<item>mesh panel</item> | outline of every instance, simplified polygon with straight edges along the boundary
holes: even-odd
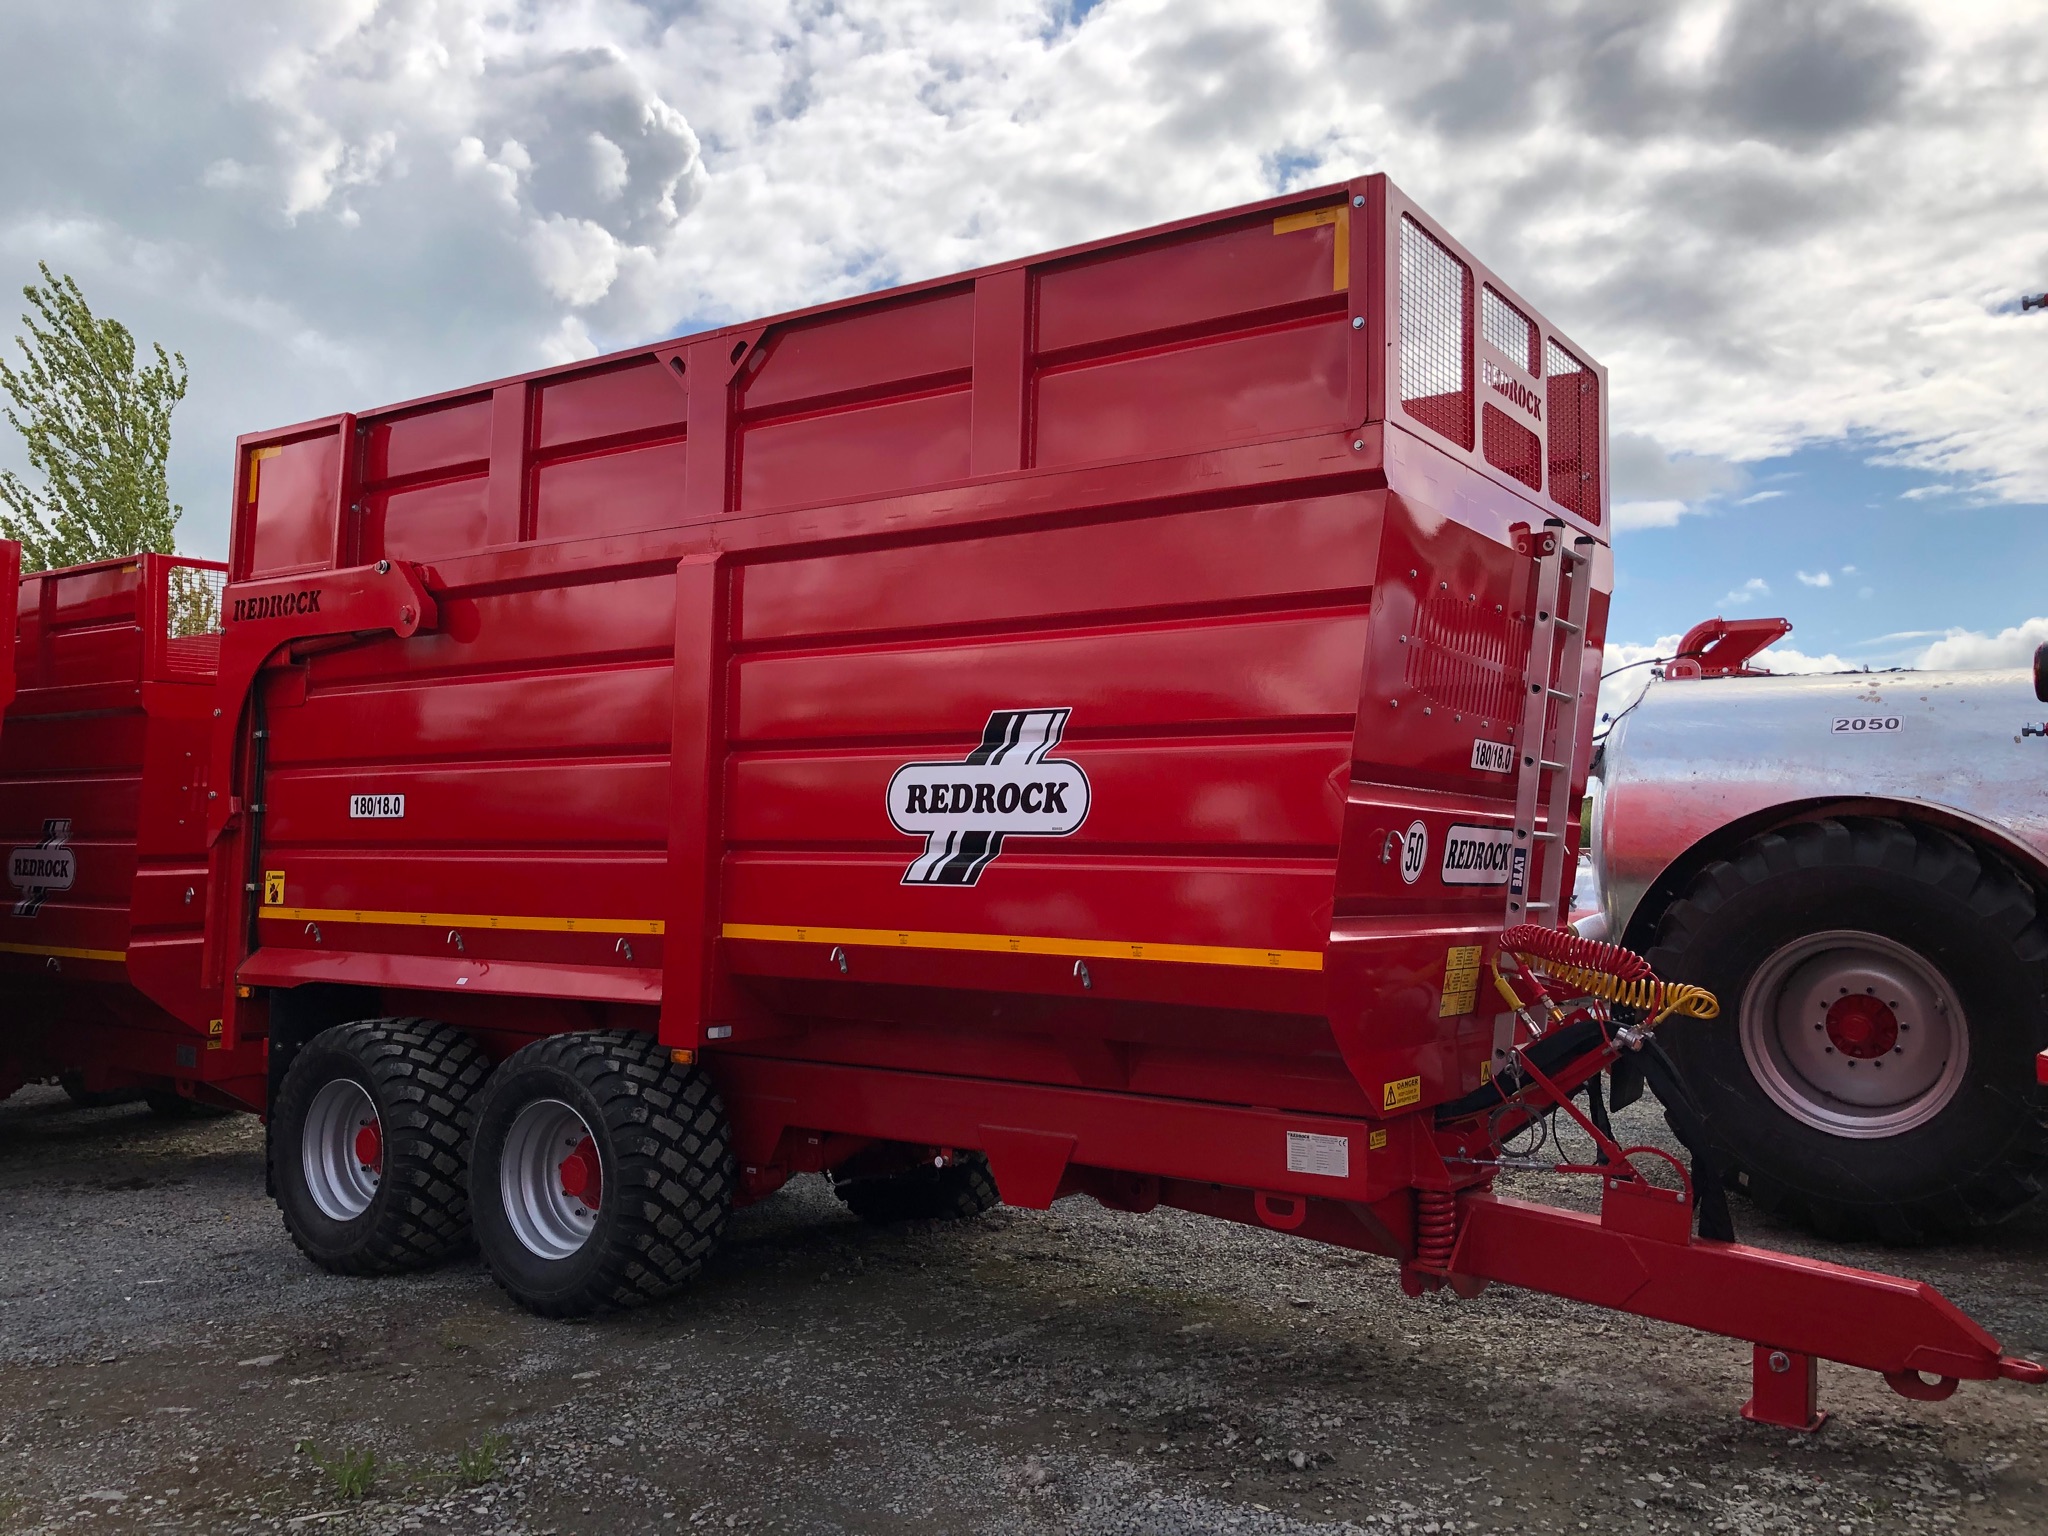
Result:
[[[1595,373],[1554,341],[1546,340],[1545,357],[1546,388],[1549,417],[1550,496],[1556,503],[1595,525],[1601,522],[1599,406],[1598,383]]]
[[[1542,374],[1536,346],[1536,329],[1526,316],[1487,285],[1482,290],[1481,333],[1489,344],[1540,378]]]
[[[221,598],[226,581],[225,571],[178,565],[168,569],[166,613],[167,637],[173,639],[221,633]]]
[[[1487,462],[1513,476],[1533,490],[1542,488],[1541,446],[1535,433],[1489,403],[1483,409],[1484,455]]]
[[[1400,318],[1401,340],[1400,383],[1402,405],[1412,417],[1464,448],[1473,446],[1473,404],[1468,362],[1470,351],[1470,269],[1411,218],[1403,216],[1400,234]]]

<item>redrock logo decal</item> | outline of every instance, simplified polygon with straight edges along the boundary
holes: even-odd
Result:
[[[1512,829],[1453,825],[1447,833],[1440,879],[1447,885],[1500,885],[1508,882],[1513,844]]]
[[[8,869],[10,882],[25,894],[14,904],[13,911],[17,917],[35,917],[51,891],[69,891],[75,880],[75,854],[67,845],[72,823],[70,818],[45,818],[41,842],[34,847],[12,849],[9,856]]]
[[[284,617],[316,614],[320,612],[321,589],[308,588],[265,596],[235,599],[231,605],[230,622],[240,622]]]
[[[1482,375],[1486,386],[1540,421],[1542,416],[1542,401],[1540,396],[1526,385],[1503,370],[1489,359],[1482,359]]]
[[[1065,707],[992,712],[979,746],[962,761],[909,763],[896,770],[887,789],[887,810],[892,823],[901,833],[925,837],[925,850],[904,873],[903,883],[973,886],[1010,836],[1068,836],[1080,828],[1089,810],[1090,782],[1077,763],[1047,757],[1060,741],[1070,710]]]

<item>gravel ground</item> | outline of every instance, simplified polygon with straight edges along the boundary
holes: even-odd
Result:
[[[999,1210],[972,1224],[862,1227],[811,1177],[742,1214],[701,1282],[666,1306],[589,1324],[543,1323],[513,1309],[473,1261],[404,1280],[352,1281],[321,1274],[297,1256],[262,1190],[260,1127],[251,1119],[165,1125],[137,1107],[79,1112],[52,1089],[28,1089],[0,1106],[0,1528],[19,1531],[580,1532],[796,1531],[1373,1532],[1874,1532],[2038,1531],[2048,1525],[2048,1391],[1969,1383],[1946,1404],[1906,1403],[1873,1378],[1823,1365],[1828,1427],[1812,1437],[1745,1425],[1746,1347],[1500,1288],[1473,1302],[1405,1300],[1388,1263],[1164,1211],[1130,1217],[1072,1199],[1047,1212]],[[1933,1280],[2018,1353],[2048,1353],[2048,1211],[2032,1211],[1973,1246],[1942,1251],[1845,1250],[1777,1231],[1736,1201],[1745,1237]],[[1516,1192],[1560,1199],[1562,1180],[1524,1176]],[[1629,1112],[1637,1140],[1654,1130],[1641,1108]]]

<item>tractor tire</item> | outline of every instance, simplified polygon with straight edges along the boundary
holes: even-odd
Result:
[[[961,1152],[946,1167],[920,1166],[892,1175],[834,1181],[834,1192],[853,1214],[870,1223],[884,1224],[913,1219],[965,1220],[977,1217],[1002,1202],[985,1156],[978,1152]]]
[[[222,1118],[237,1112],[231,1107],[203,1102],[183,1096],[171,1088],[152,1088],[144,1091],[141,1096],[153,1117],[169,1121],[201,1121]]]
[[[467,1166],[473,1102],[489,1071],[487,1059],[466,1035],[446,1025],[420,1018],[385,1018],[336,1025],[313,1037],[294,1057],[273,1104],[268,1137],[271,1179],[286,1228],[305,1257],[333,1273],[359,1275],[398,1273],[430,1267],[465,1249],[469,1240]]]
[[[2035,1082],[2034,1058],[2048,1041],[2048,936],[2031,887],[2003,862],[1955,836],[1920,823],[1841,817],[1795,825],[1755,837],[1703,870],[1663,917],[1649,960],[1660,977],[1709,987],[1722,1003],[1718,1020],[1673,1019],[1658,1033],[1702,1107],[1713,1142],[1735,1171],[1732,1183],[1768,1212],[1828,1235],[1914,1245],[1996,1223],[2036,1197],[2048,1182],[2048,1098]]]
[[[515,1302],[540,1316],[575,1317],[631,1307],[668,1296],[698,1274],[723,1233],[737,1180],[730,1131],[721,1096],[701,1068],[678,1066],[655,1040],[629,1030],[558,1035],[537,1041],[506,1059],[492,1076],[478,1103],[469,1185],[477,1240],[491,1273]]]

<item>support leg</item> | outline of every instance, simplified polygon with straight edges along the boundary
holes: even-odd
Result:
[[[1753,1395],[1741,1410],[1743,1417],[1753,1422],[1808,1432],[1818,1430],[1828,1416],[1817,1408],[1817,1360],[1813,1355],[1774,1349],[1764,1345],[1753,1346]]]

